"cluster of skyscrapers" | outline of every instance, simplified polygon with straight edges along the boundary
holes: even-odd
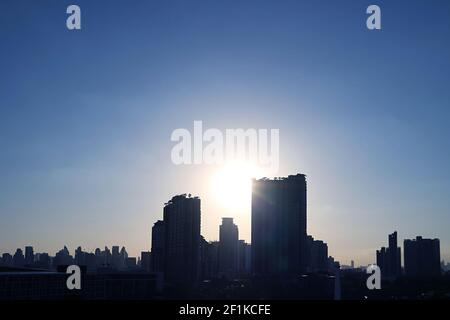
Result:
[[[85,252],[78,246],[73,257],[65,246],[51,258],[47,253],[35,254],[32,247],[27,246],[24,252],[19,248],[13,256],[5,252],[0,259],[0,265],[11,267],[27,267],[56,270],[60,266],[75,264],[86,267],[87,271],[95,272],[100,270],[127,271],[143,271],[157,275],[167,285],[176,287],[191,286],[205,280],[218,279],[232,280],[249,278],[256,279],[295,279],[304,274],[334,274],[340,265],[328,254],[328,247],[326,243],[307,234],[307,186],[305,174],[298,174],[282,178],[253,180],[251,206],[251,244],[239,239],[239,230],[232,217],[224,217],[219,228],[219,240],[207,242],[201,234],[201,199],[186,194],[174,196],[163,207],[163,219],[155,222],[152,228],[151,241],[151,251],[143,251],[140,258],[129,257],[124,247],[113,246],[111,251],[106,246],[104,250],[96,249],[94,253]],[[397,231],[389,235],[388,248],[383,247],[376,252],[377,265],[381,268],[383,279],[395,279],[402,275],[411,276],[436,276],[441,274],[439,239],[425,239],[421,237],[412,240],[404,239],[404,268],[402,269],[401,250],[397,245]]]
[[[252,189],[251,236],[252,241],[251,245],[239,239],[238,226],[234,224],[233,218],[224,217],[219,228],[219,241],[208,242],[200,235],[201,215],[201,202],[199,198],[184,194],[173,197],[164,207],[162,220],[157,221],[152,228],[151,271],[163,273],[166,282],[172,284],[192,284],[198,281],[217,277],[231,279],[251,275],[255,277],[294,277],[309,271],[327,271],[334,266],[333,259],[329,257],[326,243],[307,235],[307,192],[305,175],[299,174],[283,178],[254,180]]]
[[[389,244],[388,248],[383,247],[376,251],[376,261],[381,270],[382,278],[393,280],[404,274],[405,276],[420,277],[428,277],[439,276],[441,273],[440,248],[439,239],[425,239],[418,235],[415,239],[404,239],[404,270],[402,270],[401,263],[401,248],[397,246],[397,232],[390,234],[388,239]]]

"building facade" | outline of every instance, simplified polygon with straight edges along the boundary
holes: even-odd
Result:
[[[197,197],[192,197],[184,195],[179,195],[172,198],[164,207],[164,226],[165,230],[164,243],[164,276],[166,281],[171,284],[187,285],[191,285],[198,281],[199,276],[200,262],[200,199]]]
[[[307,199],[306,176],[302,174],[297,174],[285,178],[253,180],[252,191],[252,220],[251,225],[252,261],[252,274],[261,276],[280,275],[298,275],[306,270],[306,239]]]

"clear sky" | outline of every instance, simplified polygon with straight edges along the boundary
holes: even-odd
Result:
[[[191,193],[202,198],[202,234],[209,240],[217,239],[220,219],[224,215],[236,217],[241,238],[250,240],[250,211],[230,212],[216,201],[211,190],[211,178],[218,169],[214,166],[175,166],[170,159],[172,131],[177,128],[192,129],[194,120],[201,120],[207,128],[278,128],[280,132],[280,176],[301,172],[308,175],[308,233],[328,243],[330,254],[348,265],[353,258],[357,264],[374,262],[376,248],[387,244],[387,234],[397,229],[400,240],[418,235],[441,238],[442,258],[450,258],[450,0],[335,1],[257,0],[40,1],[1,0],[0,9],[0,254],[31,243],[37,251],[54,252],[67,244],[72,253],[79,244],[88,251],[107,245],[125,245],[132,256],[150,248],[150,227],[162,214],[163,204],[176,194]],[[366,7],[377,3],[382,9],[382,31],[369,31],[366,27]],[[82,14],[82,31],[69,31],[66,27],[66,9],[69,4],[79,4]]]

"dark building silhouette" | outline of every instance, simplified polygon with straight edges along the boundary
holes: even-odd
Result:
[[[307,236],[307,255],[306,253],[307,259],[307,271],[312,272],[328,271],[329,267],[328,252],[328,247],[326,243],[320,240],[316,240],[311,236]]]
[[[200,199],[197,197],[188,197],[185,195],[179,195],[172,198],[164,207],[164,224],[165,230],[164,253],[164,276],[166,281],[171,284],[192,285],[197,281],[199,276],[200,260]]]
[[[252,220],[251,224],[252,262],[252,272],[256,275],[297,275],[306,269],[306,230],[307,192],[305,175],[298,174],[283,178],[253,180],[252,193]]]
[[[213,267],[213,263],[211,257],[211,255],[212,245],[205,240],[203,236],[201,236],[200,239],[200,267],[199,276],[200,280],[209,280],[215,277],[216,273],[214,273]]]
[[[396,231],[388,235],[388,241],[389,247],[387,248],[383,247],[379,250],[376,251],[376,256],[377,264],[380,268],[382,277],[389,279],[394,279],[401,276],[401,248],[397,246],[397,233]]]
[[[209,241],[208,252],[208,259],[210,274],[210,278],[214,278],[218,276],[219,268],[219,242],[217,241],[211,241],[210,243]]]
[[[151,252],[147,251],[143,251],[142,253],[141,251],[141,268],[145,271],[150,272],[151,270]]]
[[[64,248],[57,252],[54,258],[53,263],[54,268],[56,268],[59,266],[65,266],[73,264],[73,258],[70,254],[68,249],[65,245]]]
[[[114,246],[112,247],[111,256],[111,265],[114,269],[119,270],[124,268],[125,261],[120,253],[120,251],[119,246]]]
[[[34,251],[32,246],[26,246],[25,249],[25,265],[31,266],[34,262]]]
[[[7,253],[3,253],[2,255],[1,264],[2,266],[6,266],[9,267],[13,266],[13,256],[11,254]]]
[[[219,229],[219,273],[227,278],[231,279],[237,274],[238,266],[238,227],[234,223],[232,218],[222,218],[222,224]]]
[[[127,257],[127,259],[125,261],[125,267],[128,269],[135,269],[137,266],[137,258],[135,257]]]
[[[152,271],[157,272],[164,272],[164,244],[165,240],[164,223],[162,220],[158,220],[152,227],[152,241],[151,246],[152,262]]]
[[[15,253],[13,257],[13,265],[16,267],[23,267],[25,263],[25,257],[24,257],[22,249],[18,248]]]
[[[251,245],[245,242],[245,240],[239,240],[238,245],[238,272],[239,276],[244,277],[248,276],[250,274],[251,270]]]
[[[404,239],[404,263],[405,273],[407,276],[424,277],[432,277],[441,275],[440,256],[440,246],[439,239],[425,239],[418,235],[415,239]]]

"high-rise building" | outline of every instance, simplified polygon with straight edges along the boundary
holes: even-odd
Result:
[[[143,251],[142,253],[141,251],[141,268],[146,271],[149,272],[151,271],[151,252],[147,251]]]
[[[7,267],[13,266],[13,256],[11,254],[7,253],[3,253],[2,256],[2,265],[5,266],[9,266]]]
[[[245,240],[239,240],[238,247],[238,272],[240,276],[244,276],[244,277],[249,275],[251,271],[251,245],[245,242]]]
[[[438,276],[441,274],[440,257],[440,244],[439,239],[427,239],[417,236],[416,239],[404,239],[404,262],[405,274],[408,276],[414,276],[423,277]]]
[[[306,238],[307,198],[306,177],[302,173],[284,178],[253,180],[252,193],[252,220],[251,224],[252,262],[252,272],[256,275],[297,275],[306,269]]]
[[[119,250],[119,246],[112,246],[111,257],[111,265],[114,269],[118,270],[123,268],[124,266],[124,259],[123,261]]]
[[[75,264],[81,266],[85,266],[86,264],[86,253],[82,251],[82,249],[80,245],[75,251],[75,255],[74,260]]]
[[[166,281],[173,284],[190,285],[196,282],[199,276],[200,260],[200,199],[197,197],[192,197],[184,195],[179,195],[172,198],[164,207],[164,226],[165,230],[164,253],[164,276]]]
[[[210,253],[212,248],[212,245],[205,240],[203,236],[201,236],[200,239],[200,264],[199,279],[202,280],[209,280],[215,276],[212,271],[212,262]]]
[[[379,250],[376,251],[376,256],[377,264],[380,268],[382,277],[388,279],[394,279],[397,277],[401,276],[401,248],[397,246],[397,233],[396,231],[388,235],[388,241],[389,247],[387,248],[383,247]]]
[[[70,254],[68,249],[65,245],[64,248],[57,252],[53,260],[53,264],[55,268],[59,266],[67,266],[73,264],[73,258]]]
[[[231,279],[237,274],[238,266],[238,227],[234,223],[232,218],[222,218],[222,224],[219,229],[219,273],[227,278]]]
[[[25,265],[32,265],[34,262],[34,251],[32,246],[26,246],[25,249]]]
[[[24,257],[22,249],[18,248],[12,257],[12,265],[15,267],[22,267],[24,264]]]
[[[152,262],[151,260],[152,266],[152,271],[157,272],[163,272],[164,268],[164,244],[165,240],[164,223],[162,220],[158,220],[152,227],[152,234],[151,238],[152,238],[151,246]]]
[[[326,243],[320,240],[316,240],[311,236],[307,236],[307,271],[311,272],[328,271],[329,267],[328,258],[328,247]]]

